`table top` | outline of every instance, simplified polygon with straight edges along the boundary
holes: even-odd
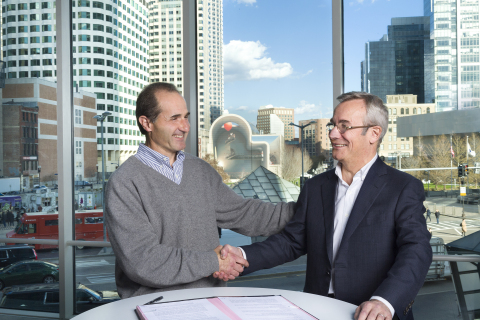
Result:
[[[244,296],[267,295],[281,295],[296,305],[319,319],[324,320],[334,319],[337,320],[352,320],[356,306],[342,301],[317,295],[300,292],[285,290],[258,288],[236,287],[214,287],[212,288],[204,288],[179,290],[159,292],[125,299],[107,304],[93,309],[74,317],[75,320],[89,320],[93,319],[112,320],[138,320],[134,310],[137,305],[141,305],[160,296],[164,297],[163,302],[200,298],[218,296]]]

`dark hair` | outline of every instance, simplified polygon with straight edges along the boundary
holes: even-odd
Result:
[[[161,106],[160,101],[157,100],[156,94],[163,91],[168,92],[175,92],[179,94],[181,93],[178,90],[174,85],[170,83],[159,82],[150,84],[143,88],[143,89],[137,98],[136,110],[136,114],[137,124],[142,134],[146,135],[147,133],[142,126],[139,120],[140,116],[144,116],[152,122],[155,122],[158,116],[162,110]]]

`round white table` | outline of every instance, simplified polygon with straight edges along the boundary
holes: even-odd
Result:
[[[134,310],[137,305],[141,305],[160,296],[164,297],[162,302],[174,301],[217,296],[244,296],[267,295],[281,295],[299,307],[303,309],[312,315],[322,320],[352,320],[356,306],[342,301],[317,295],[293,291],[272,289],[239,287],[216,287],[214,288],[205,288],[178,290],[161,292],[125,299],[104,305],[88,311],[73,318],[76,320],[89,320],[93,319],[112,320],[138,320]]]

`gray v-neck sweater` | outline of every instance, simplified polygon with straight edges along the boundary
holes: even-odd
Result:
[[[244,199],[223,183],[218,173],[207,162],[186,153],[181,184],[178,185],[132,156],[114,172],[110,178],[106,189],[105,212],[109,238],[116,257],[116,283],[119,294],[123,298],[165,290],[218,286],[224,283],[214,278],[210,275],[219,269],[218,258],[213,250],[219,245],[217,226],[226,229],[230,229],[248,236],[267,235],[279,232],[294,214],[294,203],[280,203],[276,205],[253,199]]]

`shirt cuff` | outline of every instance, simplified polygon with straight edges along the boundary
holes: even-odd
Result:
[[[393,307],[388,301],[383,298],[379,296],[372,296],[370,300],[378,300],[385,304],[387,306],[391,313],[392,320],[395,312]]]
[[[247,260],[246,254],[244,250],[240,247],[238,247],[241,251],[244,259]]]

